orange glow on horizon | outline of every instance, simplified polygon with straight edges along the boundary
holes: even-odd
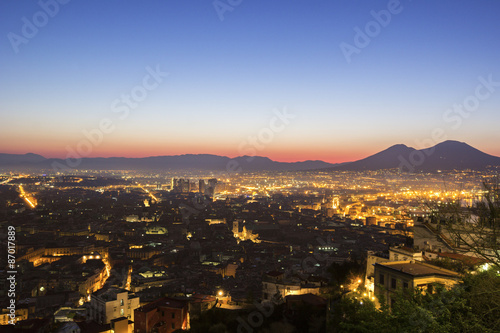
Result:
[[[319,160],[330,163],[338,163],[354,161],[370,156],[370,152],[365,152],[353,151],[349,154],[342,152],[338,153],[322,151],[314,152],[303,152],[299,151],[295,152],[290,151],[274,152],[263,152],[257,153],[257,156],[267,157],[274,161],[281,162],[298,162],[310,160]],[[195,149],[184,150],[180,148],[176,149],[160,150],[149,148],[151,149],[139,149],[135,150],[129,149],[119,149],[112,151],[97,151],[82,157],[97,158],[95,157],[107,158],[114,157],[141,158],[157,156],[170,156],[192,154],[206,154],[224,156],[231,158],[242,156],[242,154],[238,154],[233,151],[228,151],[223,149],[217,150],[193,150]],[[47,158],[57,158],[64,159],[68,157],[73,158],[76,156],[67,152],[56,152],[52,150],[38,152],[9,150],[3,152],[10,154],[26,154],[27,152],[38,154]]]
[[[76,157],[102,157],[106,158],[113,157],[140,158],[155,156],[167,156],[193,154],[208,154],[228,157],[232,158],[244,155],[238,151],[237,145],[233,142],[226,142],[218,144],[212,144],[208,142],[191,142],[174,145],[170,143],[158,142],[136,142],[131,140],[124,142],[106,142],[98,146],[92,147],[92,151],[88,154]],[[278,146],[268,146],[261,150],[256,150],[256,156],[267,157],[274,161],[283,162],[298,162],[310,160],[318,160],[330,163],[339,163],[355,161],[365,158],[386,149],[391,145],[380,143],[374,143],[370,146],[357,143],[340,145],[326,145],[321,146],[307,145],[288,147]],[[28,147],[20,143],[9,146],[0,146],[0,153],[15,154],[22,154],[31,153],[38,154],[46,158],[74,158],[74,154],[68,154],[67,147],[75,151],[76,145],[66,145],[62,143],[56,146],[43,141]],[[476,148],[494,156],[500,156],[500,152],[489,145],[486,149]]]

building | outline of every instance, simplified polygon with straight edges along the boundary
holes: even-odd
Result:
[[[385,253],[376,253],[372,251],[368,251],[367,256],[366,270],[365,277],[365,287],[368,293],[368,297],[373,297],[374,293],[375,279],[375,264],[380,263],[389,262],[389,256]]]
[[[95,321],[100,324],[109,324],[114,319],[125,317],[134,322],[134,310],[140,307],[140,302],[139,297],[137,297],[132,293],[124,289],[114,288],[110,288],[105,290],[101,290],[91,295],[90,304],[88,308],[88,318]]]
[[[461,277],[459,273],[414,260],[408,261],[399,261],[380,263],[375,263],[375,294],[379,301],[383,299],[391,306],[395,301],[393,297],[397,290],[411,290],[415,288],[420,288],[426,292],[433,292],[435,285],[440,285],[449,288],[456,284],[460,281]]]
[[[205,194],[206,189],[206,185],[205,180],[201,179],[199,181],[199,193],[204,194]]]
[[[399,247],[390,247],[389,252],[389,260],[392,261],[409,261],[407,260],[423,261],[422,251],[415,250],[411,248],[403,246]]]
[[[189,193],[191,190],[191,184],[189,180],[190,179],[178,179],[172,178],[171,183],[171,187],[172,191],[180,193]]]
[[[447,261],[470,271],[473,271],[481,268],[489,262],[486,259],[457,253],[441,252],[425,251],[424,255],[426,260],[440,260]]]
[[[208,184],[205,191],[205,194],[211,197],[213,197],[216,193],[217,179],[213,178],[208,180]]]
[[[213,179],[209,179],[208,182],[208,186],[214,189],[215,190],[217,183],[217,179],[215,178],[211,178]]]
[[[134,327],[133,322],[129,320],[125,317],[121,317],[111,320],[110,327],[111,328],[110,332],[113,333],[130,333],[134,332]]]
[[[374,296],[375,282],[375,271],[374,271],[376,263],[381,263],[397,261],[407,261],[411,260],[418,261],[424,261],[422,252],[405,246],[399,246],[397,247],[390,247],[388,256],[386,253],[375,253],[372,251],[368,251],[367,258],[366,272],[365,279],[365,287],[368,293],[369,298],[370,297]]]
[[[370,217],[366,217],[365,221],[365,225],[370,226],[375,225],[376,227],[377,223],[377,218],[373,216],[368,216]]]
[[[16,323],[19,321],[26,320],[28,319],[28,309],[26,308],[17,308],[13,310],[15,314],[11,316],[11,310],[6,308],[1,310],[2,311],[0,315],[0,325],[11,325],[10,321],[14,318]]]
[[[131,279],[131,287],[133,292],[138,292],[148,288],[161,287],[174,280],[167,275],[165,269],[154,269],[152,270],[143,270],[136,273],[132,274]]]
[[[181,329],[185,330],[189,329],[189,302],[165,297],[163,298],[148,304],[135,310],[135,333],[146,333],[153,332],[170,333],[176,330]]]
[[[256,227],[250,224],[246,224],[245,221],[235,220],[234,222],[233,220],[233,225],[232,229],[234,237],[238,239],[243,241],[247,240],[251,240],[253,242],[260,242],[258,238],[259,234],[254,230],[255,228]],[[240,230],[241,227],[241,232]]]
[[[215,307],[219,302],[218,298],[210,295],[197,294],[193,294],[189,299],[189,315],[191,320],[199,318],[202,313],[210,309]]]
[[[262,285],[262,299],[269,302],[278,296],[284,300],[286,296],[293,295],[297,295],[312,294],[316,295],[320,294],[320,289],[323,285],[322,281],[312,281],[301,279],[294,277],[290,278],[286,278],[283,273],[274,271],[264,274]]]

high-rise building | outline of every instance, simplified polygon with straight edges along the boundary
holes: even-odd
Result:
[[[214,190],[217,184],[217,179],[215,178],[211,178],[213,179],[209,179],[208,182],[208,186],[214,188]]]
[[[191,184],[189,180],[190,179],[178,179],[172,178],[172,182],[171,186],[172,191],[177,192],[185,193],[189,193],[191,190]]]
[[[189,180],[190,179],[180,179],[181,184],[180,185],[181,189],[181,193],[189,193],[191,190],[191,184]]]
[[[239,222],[240,221],[237,220],[233,221],[233,225],[232,232],[233,230],[233,234],[236,238],[239,234]]]
[[[206,189],[206,185],[205,180],[201,179],[199,181],[199,193],[204,194],[205,194]]]
[[[206,190],[206,194],[212,197],[215,195],[216,191],[217,179],[213,178],[208,180],[208,186]]]

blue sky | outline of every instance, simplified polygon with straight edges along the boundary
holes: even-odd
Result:
[[[102,119],[109,119],[114,127],[81,156],[141,156],[195,153],[208,153],[236,156],[267,128],[278,110],[286,110],[295,116],[281,131],[273,133],[272,139],[258,141],[258,154],[282,161],[314,159],[339,162],[361,158],[400,142],[419,149],[433,140],[431,132],[437,128],[443,129],[446,139],[464,141],[488,153],[499,155],[500,86],[478,88],[490,94],[468,113],[453,113],[455,121],[442,119],[447,110],[474,97],[482,78],[500,83],[500,20],[500,3],[496,1],[330,1],[323,0],[267,1],[248,0],[238,1],[70,1],[64,4],[54,1],[3,1],[0,5],[0,113],[0,151],[12,153],[36,152],[46,156],[64,157],[87,139],[83,132],[97,130]],[[113,111],[112,103],[142,84],[148,68],[169,73],[123,120]],[[366,47],[361,47],[347,61],[340,46],[344,43],[355,47],[355,27],[364,32],[369,25],[378,27]],[[376,22],[371,12],[386,11],[396,7],[385,27]],[[26,22],[39,25],[37,34],[27,37],[22,35]],[[56,3],[59,11],[50,17],[42,7],[54,9]],[[214,3],[232,9],[217,13]]]

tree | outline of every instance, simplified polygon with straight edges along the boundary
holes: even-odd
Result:
[[[264,333],[293,333],[295,329],[292,325],[289,324],[284,322],[274,322],[272,323],[271,323],[269,328],[266,328],[261,331]]]
[[[498,184],[490,184],[484,183],[482,194],[471,206],[464,207],[459,200],[452,201],[441,203],[428,203],[428,205],[433,212],[433,217],[438,223],[438,232],[442,231],[441,235],[444,239],[448,239],[458,251],[481,258],[500,269],[500,192]]]
[[[334,263],[330,266],[329,266],[327,270],[331,277],[334,286],[346,285],[350,281],[357,280],[365,275],[365,271],[366,265],[364,259],[357,260],[357,259],[350,261],[346,261],[340,264]]]
[[[219,323],[210,327],[208,331],[210,333],[225,333],[227,332],[227,328],[225,324],[223,323]]]
[[[377,310],[372,303],[365,299],[354,299],[346,297],[334,304],[328,332],[444,332],[500,332],[500,277],[496,270],[490,270],[484,272],[465,275],[463,282],[449,289],[436,285],[432,293],[423,291],[419,289],[399,291],[394,296],[395,301],[391,308],[385,307]]]
[[[368,300],[362,301],[348,297],[344,297],[332,305],[332,311],[328,320],[327,326],[328,326],[327,332],[391,332],[389,322],[389,313],[384,310],[380,310],[376,309],[374,304]]]
[[[478,274],[474,274],[467,275],[464,279],[464,292],[462,296],[465,297],[476,315],[479,322],[484,323],[483,325],[495,331],[500,331],[500,274],[494,269],[487,270]]]

